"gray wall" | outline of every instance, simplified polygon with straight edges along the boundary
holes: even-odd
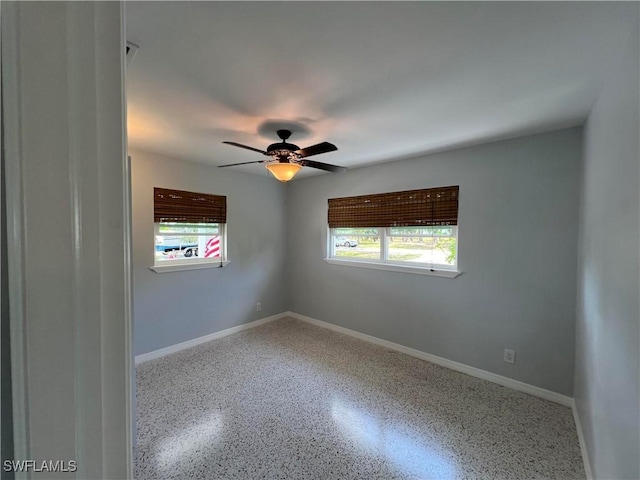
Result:
[[[639,346],[640,329],[639,295],[640,291],[639,234],[640,199],[639,168],[639,63],[638,32],[636,23],[636,30],[611,72],[589,116],[585,129],[583,187],[581,218],[576,343],[575,399],[587,446],[594,478],[640,479],[639,454],[640,449]]]
[[[324,175],[298,180],[289,185],[288,203],[290,248],[288,259],[291,310],[296,312],[567,395],[572,395],[573,383],[578,214],[582,131],[577,128],[451,151],[410,160],[352,170],[344,175]],[[460,185],[459,228],[459,266],[464,274],[452,279],[326,264],[327,199],[333,197],[441,186]],[[517,350],[517,363],[511,366],[502,361],[504,347]]]
[[[287,242],[285,215],[285,187],[274,179],[214,168],[204,165],[167,158],[152,153],[132,151],[132,194],[134,306],[134,354],[138,355],[288,310],[288,298],[284,276],[285,255]],[[229,265],[225,267],[157,274],[150,270],[154,259],[153,187],[172,188],[227,196],[228,212],[227,232]],[[262,311],[256,312],[256,302],[262,302]]]

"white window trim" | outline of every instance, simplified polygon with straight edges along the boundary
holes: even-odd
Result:
[[[221,263],[219,260],[215,262],[210,261],[198,262],[195,260],[187,264],[155,265],[148,268],[156,273],[167,273],[179,271],[196,270],[200,269],[215,268],[219,268],[224,267],[231,263],[230,261],[224,260]]]
[[[373,261],[365,259],[346,259],[335,257],[335,242],[333,241],[332,228],[327,228],[327,251],[330,255],[324,259],[327,263],[335,265],[349,266],[407,273],[442,277],[449,278],[455,278],[463,273],[458,268],[458,252],[456,248],[456,267],[448,268],[441,266],[426,266],[419,264],[407,262],[397,263],[381,260]],[[379,227],[380,233],[385,232],[380,235],[381,253],[384,259],[388,257],[388,237],[390,232],[388,228]]]
[[[199,258],[195,258],[175,260],[159,263],[155,257],[155,236],[160,234],[158,230],[159,223],[154,222],[154,242],[153,246],[154,256],[154,264],[148,268],[156,273],[167,273],[179,271],[195,270],[211,268],[221,268],[226,266],[231,263],[227,258],[227,247],[226,224],[222,223],[218,224],[219,234],[222,238],[222,242],[221,257],[216,257],[209,259]],[[201,234],[205,236],[210,234]]]
[[[363,260],[343,260],[335,258],[325,258],[325,261],[330,264],[345,266],[359,267],[379,270],[383,270],[407,273],[443,277],[450,278],[454,278],[462,274],[462,272],[457,270],[447,270],[428,267],[420,267],[413,265],[402,265],[390,263],[374,262]]]

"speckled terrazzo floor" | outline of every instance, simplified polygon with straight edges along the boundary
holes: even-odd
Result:
[[[135,478],[139,480],[164,479],[449,479],[585,478],[571,409],[293,319],[283,319],[137,366],[137,445],[135,455]]]

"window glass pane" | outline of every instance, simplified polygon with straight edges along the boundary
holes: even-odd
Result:
[[[219,233],[219,224],[192,224],[170,223],[160,223],[158,226],[158,233],[169,233],[182,234],[186,233],[197,234],[215,234]]]
[[[334,235],[339,236],[357,235],[378,236],[378,227],[372,228],[337,228],[333,229]]]
[[[388,244],[388,260],[392,262],[410,262],[435,265],[455,266],[456,258],[456,239],[451,237],[413,237],[408,235],[404,236],[390,236]]]
[[[452,236],[454,227],[450,226],[436,226],[432,227],[391,227],[390,232],[392,236],[397,236],[425,235],[432,236]]]
[[[337,235],[332,237],[334,242],[335,250],[334,256],[342,258],[359,259],[380,260],[380,239],[377,234],[377,229],[374,229],[376,233],[373,235]]]
[[[454,269],[457,264],[457,226],[443,226],[423,227],[362,228],[336,228],[331,230],[331,247],[334,258],[379,261],[400,264],[405,263],[421,265],[425,267],[450,269]],[[386,257],[384,252],[380,253],[381,239],[386,242]]]
[[[222,250],[222,235],[156,235],[155,246],[155,257],[156,261],[164,261],[205,258],[220,258]]]
[[[172,260],[178,258],[182,259],[187,258],[197,257],[198,240],[198,236],[188,235],[183,236],[171,235],[156,235],[155,252],[156,256],[156,260]]]

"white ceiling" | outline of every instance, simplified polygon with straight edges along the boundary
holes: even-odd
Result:
[[[418,156],[427,152],[583,124],[606,73],[615,63],[616,53],[637,20],[636,3],[590,2],[198,2],[126,2],[127,39],[141,46],[127,72],[129,146],[214,165],[263,159],[259,154],[220,143],[225,139],[263,149],[277,140],[275,129],[290,126],[294,133],[290,141],[303,147],[323,141],[335,143],[340,150],[312,158],[318,161],[351,167]],[[265,175],[264,166],[257,164],[233,169]],[[307,167],[305,174],[322,172]]]

